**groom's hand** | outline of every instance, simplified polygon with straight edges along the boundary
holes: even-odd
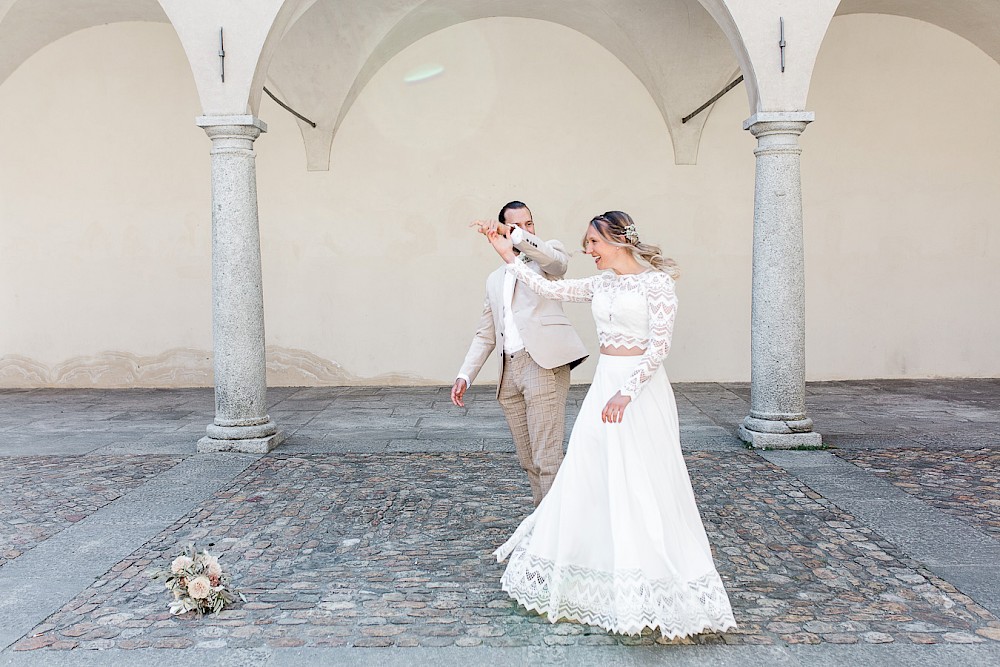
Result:
[[[625,409],[631,401],[630,397],[623,396],[619,391],[608,402],[602,412],[602,421],[605,423],[621,423],[623,419],[623,414]]]
[[[451,399],[454,404],[459,407],[464,407],[463,397],[467,389],[467,384],[465,380],[461,378],[457,378],[453,386],[451,393]]]

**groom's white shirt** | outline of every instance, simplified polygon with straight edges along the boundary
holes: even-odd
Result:
[[[524,344],[519,331],[514,320],[512,305],[513,297],[517,279],[512,273],[507,272],[504,277],[504,336],[503,351],[510,354],[518,351],[524,349]]]

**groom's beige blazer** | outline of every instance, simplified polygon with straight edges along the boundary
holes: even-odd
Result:
[[[539,297],[526,285],[516,280],[512,302],[513,317],[527,352],[541,368],[552,369],[569,363],[572,369],[587,357],[586,348],[563,311],[561,302]],[[503,378],[504,357],[502,353],[504,332],[504,311],[503,288],[506,269],[504,264],[488,276],[485,302],[479,326],[458,375],[468,377],[471,385],[494,349],[500,349],[498,378]],[[528,257],[527,266],[550,280],[564,276],[568,266],[568,256],[560,241],[545,241],[522,230],[524,239],[515,246],[521,253],[516,262]]]

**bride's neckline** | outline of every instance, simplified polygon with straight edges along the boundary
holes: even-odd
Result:
[[[653,269],[647,269],[643,271],[636,273],[616,273],[613,269],[609,269],[612,275],[616,277],[641,276],[653,272]]]

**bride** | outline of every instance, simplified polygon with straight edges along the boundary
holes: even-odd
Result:
[[[680,448],[676,403],[662,362],[669,349],[677,303],[674,290],[675,264],[661,256],[659,247],[640,242],[633,220],[624,212],[612,211],[591,219],[582,245],[603,273],[587,278],[550,281],[516,260],[510,240],[494,230],[487,235],[510,272],[544,298],[591,303],[601,347],[598,367],[571,433],[566,456],[546,498],[495,553],[499,561],[511,558],[500,582],[504,590],[527,608],[547,615],[549,620],[570,619],[622,634],[638,634],[647,626],[670,638],[736,628],[727,593],[716,570]]]

